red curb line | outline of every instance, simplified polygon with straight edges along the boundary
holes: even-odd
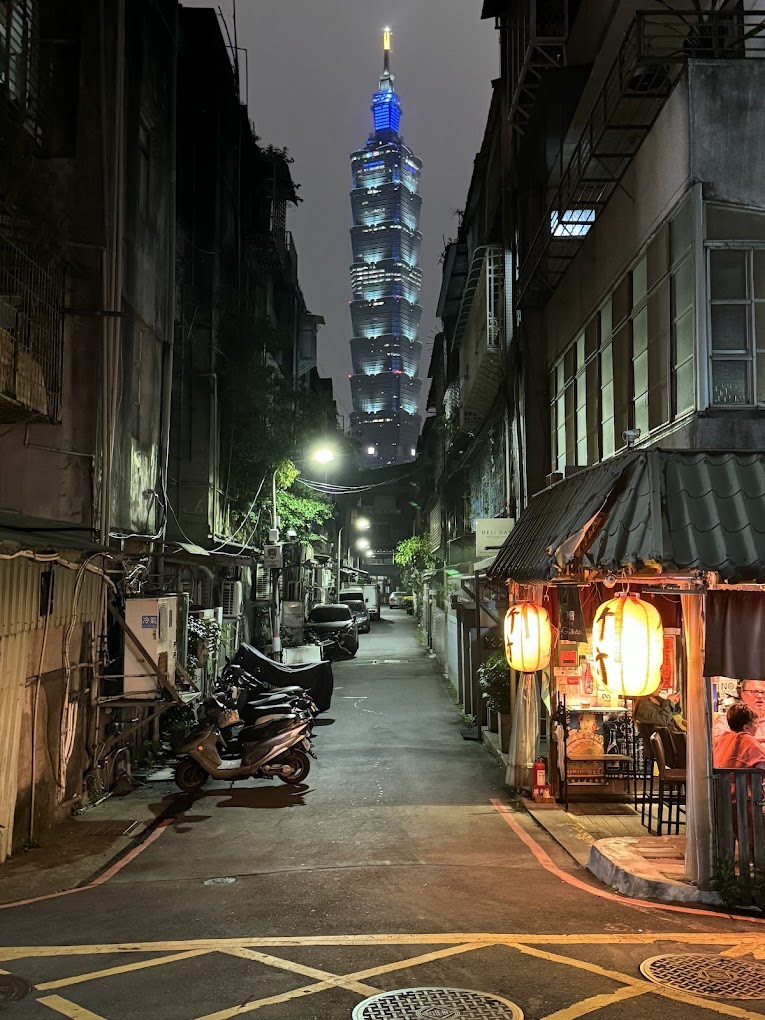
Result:
[[[521,841],[526,845],[537,860],[546,870],[566,883],[591,895],[623,904],[662,910],[758,924],[765,924],[765,919],[741,916],[698,908],[664,904],[627,897],[619,894],[596,888],[564,871],[555,864],[547,853],[519,824],[512,816],[512,810],[498,799],[491,798],[490,803]]]
[[[90,883],[70,889],[4,904],[0,904],[0,910],[27,905],[90,890],[105,884],[163,834],[173,819],[165,819],[141,842]]]

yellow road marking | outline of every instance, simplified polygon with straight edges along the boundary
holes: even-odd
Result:
[[[194,950],[180,953],[149,960],[137,961],[133,963],[77,975],[72,977],[46,982],[36,985],[37,990],[49,990],[68,986],[115,975],[163,965],[178,961],[203,955],[207,955],[208,950]]]
[[[597,1010],[602,1009],[626,999],[650,993],[651,989],[634,986],[627,986],[610,993],[596,995],[556,1011],[542,1018],[542,1020],[575,1020]]]
[[[226,954],[262,963],[273,968],[286,970],[307,977],[312,977],[324,982],[330,982],[360,993],[365,997],[376,994],[381,990],[360,983],[354,980],[352,975],[342,976],[323,970],[248,949],[247,948],[223,950]]]
[[[105,1020],[105,1018],[86,1009],[72,1002],[57,995],[53,995],[38,999],[37,1001],[46,1005],[72,1020]]]
[[[654,984],[617,971],[612,971],[584,961],[538,950],[521,944],[511,946],[522,952],[552,962],[556,962],[603,976],[632,987],[642,988],[646,991],[687,1005],[691,1005],[743,1020],[763,1020],[763,1014],[746,1010],[664,985]]]
[[[354,973],[347,976],[356,979],[374,977],[399,970],[406,969],[411,966],[418,966],[442,958],[467,952],[476,949],[484,948],[498,944],[494,942],[479,942],[452,947],[415,957],[383,965]]]
[[[321,981],[280,994],[257,1000],[253,1000],[232,1008],[223,1010],[197,1018],[195,1020],[229,1020],[233,1017],[239,1016],[265,1006],[283,1003],[291,1000],[338,987],[333,981]]]
[[[759,942],[755,944],[750,943],[737,945],[721,952],[720,955],[724,957],[740,957],[746,955],[753,955],[758,959],[765,955],[765,942]]]
[[[150,952],[179,952],[193,950],[212,952],[232,948],[323,946],[438,945],[474,943],[521,943],[527,945],[649,945],[659,941],[679,942],[686,945],[737,946],[751,945],[761,949],[763,938],[761,932],[711,932],[707,933],[674,931],[649,933],[541,934],[492,932],[470,933],[385,934],[295,937],[248,937],[225,939],[176,940],[92,945],[0,947],[0,961],[32,958]]]

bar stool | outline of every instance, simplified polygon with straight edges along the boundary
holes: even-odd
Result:
[[[665,729],[663,735],[660,729],[651,734],[650,741],[651,751],[658,770],[658,804],[659,812],[657,828],[657,835],[661,836],[663,827],[664,806],[668,806],[668,815],[667,832],[671,834],[673,807],[675,811],[675,833],[679,834],[680,814],[681,805],[685,804],[686,769],[673,768],[668,764],[665,746],[665,739],[671,748],[671,742],[669,738],[669,731]]]

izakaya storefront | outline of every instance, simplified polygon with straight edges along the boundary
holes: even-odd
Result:
[[[688,451],[633,451],[580,473],[536,495],[503,546],[488,574],[508,584],[511,605],[505,625],[506,651],[519,683],[507,781],[521,787],[534,788],[540,698],[550,711],[550,739],[545,792],[563,804],[582,799],[631,801],[647,828],[660,834],[686,832],[686,878],[708,886],[715,862],[729,855],[742,868],[765,874],[765,838],[761,811],[750,807],[762,800],[762,771],[739,777],[738,807],[729,772],[714,768],[714,748],[728,728],[727,707],[746,703],[754,709],[765,761],[765,455]],[[749,799],[748,819],[740,804]]]

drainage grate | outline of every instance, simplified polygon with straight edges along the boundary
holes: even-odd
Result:
[[[702,954],[679,954],[653,957],[643,962],[640,969],[644,976],[655,983],[709,997],[739,1000],[765,999],[765,965],[753,961]]]
[[[30,993],[32,987],[28,982],[21,978],[8,974],[2,974],[0,977],[0,1004],[20,1001]]]
[[[466,989],[430,987],[420,987],[390,991],[373,996],[356,1005],[352,1015],[353,1020],[523,1020],[523,1012],[517,1005],[500,997]]]

